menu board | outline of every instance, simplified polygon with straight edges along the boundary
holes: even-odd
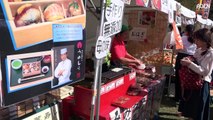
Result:
[[[0,15],[0,47],[2,78],[2,88],[1,92],[2,100],[2,106],[7,106],[30,98],[47,92],[51,90],[56,89],[65,85],[72,84],[84,79],[85,61],[85,36],[86,14],[84,0],[0,0]]]

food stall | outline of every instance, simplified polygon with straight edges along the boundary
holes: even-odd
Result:
[[[85,65],[86,43],[88,49],[92,49],[90,53],[94,55],[96,51],[94,47],[90,47],[94,41],[86,40],[85,30],[86,22],[86,12],[83,0],[47,0],[43,1],[39,0],[2,0],[0,12],[3,17],[0,17],[3,25],[0,29],[1,36],[4,36],[1,41],[6,41],[0,45],[1,69],[2,74],[0,77],[1,83],[0,92],[1,90],[0,103],[5,107],[0,109],[0,118],[8,119],[9,118],[15,119],[20,118],[33,119],[39,116],[46,117],[51,114],[57,113],[54,117],[58,119],[58,108],[60,108],[62,114],[60,114],[64,120],[72,118],[77,119],[90,119],[92,97],[96,94],[93,90],[94,85],[94,75],[91,70],[89,75],[84,78],[85,70]],[[122,20],[132,27],[126,46],[127,50],[133,55],[142,61],[146,66],[146,68],[133,69],[123,66],[121,68],[111,67],[109,71],[103,72],[101,75],[100,98],[100,112],[99,119],[103,120],[110,119],[153,119],[158,111],[166,80],[164,74],[172,74],[171,70],[175,62],[172,50],[166,50],[162,49],[162,43],[166,32],[169,10],[166,10],[170,4],[167,0],[149,0],[145,3],[139,0],[131,1],[130,7],[126,5]],[[69,50],[68,57],[72,62],[72,68],[70,77],[70,81],[60,84],[55,75],[57,67],[61,60],[61,55]],[[122,19],[116,20],[109,20],[114,16],[122,18],[122,11],[118,14],[111,14],[105,20],[104,36],[110,36],[120,31]],[[32,11],[36,16],[33,21],[27,19]],[[93,26],[87,31],[97,34]],[[75,84],[74,88],[65,88],[62,86]],[[56,100],[63,99],[61,106]],[[95,21],[88,16],[87,21]],[[74,91],[74,95],[70,95],[70,91]],[[47,102],[51,104],[46,106]],[[94,67],[91,63],[90,67]],[[141,6],[135,6],[136,4]]]

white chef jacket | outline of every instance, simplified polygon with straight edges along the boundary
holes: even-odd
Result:
[[[58,85],[63,84],[69,82],[70,82],[70,78],[72,65],[71,60],[67,59],[65,60],[60,62],[56,68],[55,71],[55,77],[58,78],[59,82]],[[59,71],[62,71],[60,70],[64,70],[64,71],[61,76],[58,76]]]
[[[196,63],[191,63],[189,66],[189,68],[193,70],[195,72],[201,75],[202,75],[202,79],[208,82],[211,82],[212,78],[211,79],[211,75],[213,68],[213,50],[211,47],[208,51],[207,54],[206,54],[202,56],[201,55],[202,51],[203,52],[200,48],[198,49],[197,49],[195,54],[194,55],[194,56],[199,64],[200,65],[194,64]]]

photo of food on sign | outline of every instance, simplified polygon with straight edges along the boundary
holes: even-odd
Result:
[[[86,16],[85,9],[83,4],[83,0],[44,0],[46,1],[38,0],[1,0],[0,2],[2,5],[2,10],[4,11],[5,19],[9,21],[7,24],[8,24],[9,28],[11,34],[10,35],[13,41],[13,45],[16,50],[17,50],[32,46],[52,39],[52,23],[77,23],[82,24],[83,28],[85,27]]]
[[[148,7],[149,1],[151,0],[143,0],[145,7]]]
[[[53,52],[51,51],[44,51],[46,52],[41,52],[17,55],[13,55],[7,56],[7,60],[8,64],[7,69],[8,69],[7,74],[9,76],[7,82],[9,85],[8,93],[9,92],[13,92],[27,88],[38,85],[43,83],[48,82],[53,78]]]
[[[150,26],[148,25],[154,26],[155,24],[155,13],[156,15],[155,11],[140,11],[138,12],[139,18],[138,16],[138,21],[140,25],[145,25],[148,26],[146,25]]]
[[[65,84],[69,83],[73,81],[71,77],[72,73],[72,69],[74,61],[74,47],[75,46],[71,45],[69,46],[65,46],[55,47],[54,50],[55,60],[54,60],[55,62],[54,71],[55,69],[54,74],[54,79],[52,81],[52,87],[57,87],[62,85]],[[73,57],[71,57],[72,55]]]
[[[161,0],[151,0],[153,10],[154,9],[161,10]]]

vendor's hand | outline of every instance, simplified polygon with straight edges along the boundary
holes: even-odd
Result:
[[[189,66],[191,64],[191,60],[190,59],[186,57],[187,58],[183,58],[181,61],[181,65],[185,66]]]
[[[135,64],[137,65],[141,65],[142,63],[140,60],[136,59],[135,60]]]

